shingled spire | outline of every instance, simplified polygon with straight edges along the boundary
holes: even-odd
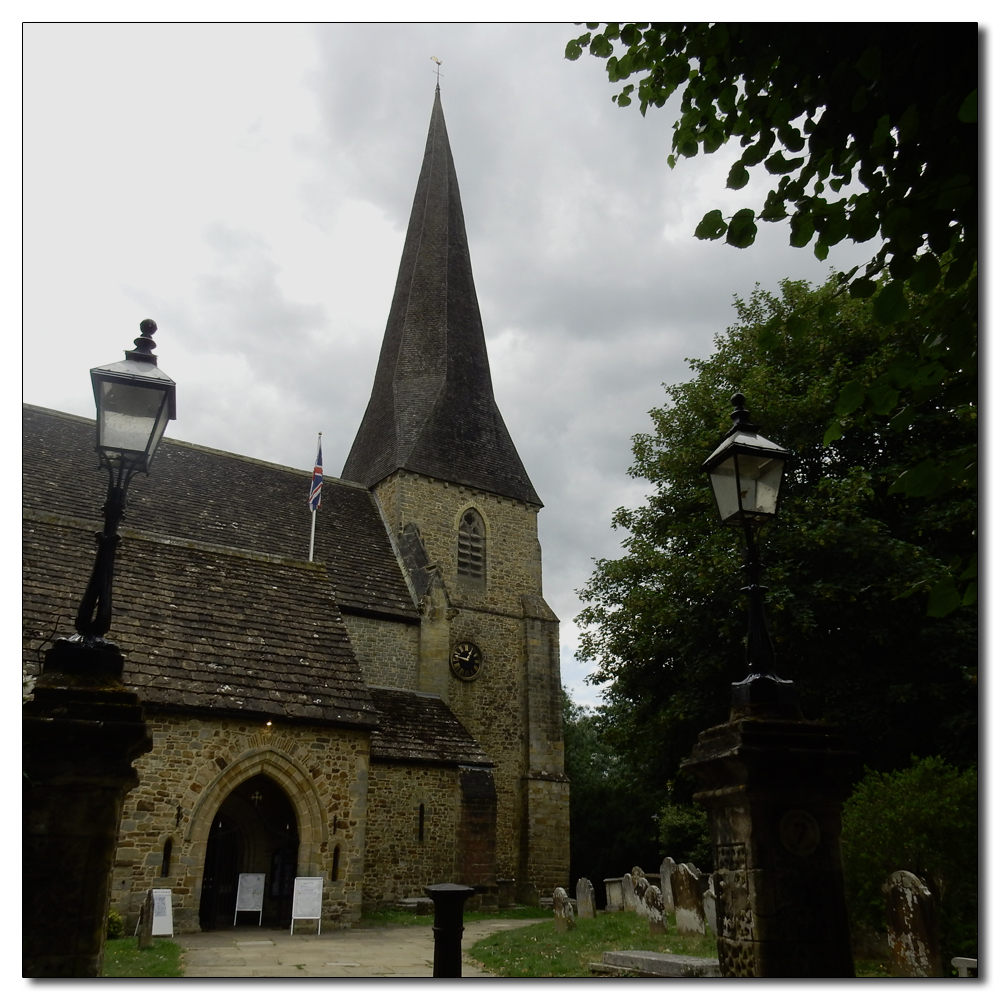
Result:
[[[402,469],[541,506],[495,403],[483,328],[473,278],[460,195],[438,90],[435,94],[428,136],[371,398],[343,471],[343,478],[370,486]]]

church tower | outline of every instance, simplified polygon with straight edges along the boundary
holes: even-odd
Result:
[[[514,446],[495,401],[457,180],[438,89],[435,94],[427,141],[371,398],[341,476],[374,491],[393,535],[421,613],[417,683],[420,691],[441,696],[495,764],[496,816],[496,876],[547,894],[569,880],[569,787],[564,772],[558,621],[543,599],[537,513],[542,506]]]

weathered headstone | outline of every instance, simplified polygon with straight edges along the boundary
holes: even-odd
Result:
[[[534,883],[521,883],[519,894],[519,900],[522,905],[538,908],[541,906],[541,900],[540,891]]]
[[[564,888],[558,887],[553,892],[553,909],[556,932],[565,932],[575,928],[575,918],[572,903]]]
[[[920,879],[908,871],[895,871],[882,887],[886,900],[886,918],[890,960],[890,975],[897,977],[942,977],[942,965],[937,918],[932,894]]]
[[[633,883],[636,896],[636,911],[637,915],[644,919],[649,919],[650,915],[648,907],[645,901],[645,894],[650,885],[649,881],[644,877],[637,877],[633,876]]]
[[[660,889],[654,885],[649,885],[644,894],[643,900],[646,910],[650,934],[662,934],[666,931],[662,895]]]
[[[610,878],[604,880],[606,897],[606,904],[605,908],[606,912],[618,912],[623,910],[624,906],[624,901],[622,883],[622,878]]]
[[[634,882],[630,873],[626,873],[621,879],[621,883],[623,899],[623,907],[626,912],[636,912],[637,906],[637,901]]]
[[[713,873],[708,876],[708,886],[703,895],[703,906],[705,914],[706,929],[714,935],[718,935],[717,920],[717,898],[718,894],[717,885],[717,876]]]
[[[576,888],[577,914],[579,919],[591,919],[596,917],[596,905],[595,892],[593,886],[589,880],[585,878],[580,878],[577,883]]]
[[[707,877],[702,875],[696,867],[683,863],[676,867],[671,876],[671,883],[675,906],[675,918],[678,932],[687,935],[704,935],[705,931],[704,891],[707,886]]]
[[[515,889],[516,883],[514,879],[504,878],[497,878],[496,882],[498,890],[498,905],[500,909],[512,908],[515,904]]]
[[[660,884],[664,907],[665,912],[674,912],[674,903],[671,885],[671,875],[676,866],[674,859],[668,856],[663,859],[660,868]]]
[[[152,889],[148,889],[141,905],[137,933],[137,948],[141,950],[153,947],[152,935],[154,906]]]

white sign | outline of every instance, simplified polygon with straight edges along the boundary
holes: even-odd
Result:
[[[294,923],[296,919],[313,919],[321,922],[323,877],[295,877],[294,884],[292,911],[292,919],[290,933],[294,933]],[[317,934],[321,933],[319,922],[317,928]]]
[[[159,889],[152,889],[153,910],[151,935],[173,936],[172,909],[171,889]]]
[[[239,876],[236,906],[234,914],[234,927],[238,911],[255,911],[261,914],[259,923],[262,919],[265,873],[241,873]]]

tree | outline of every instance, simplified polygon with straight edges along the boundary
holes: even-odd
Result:
[[[893,871],[908,870],[922,879],[935,896],[941,922],[943,955],[977,957],[978,863],[978,776],[976,768],[960,770],[937,757],[914,761],[906,768],[886,775],[869,771],[845,804],[843,819],[843,855],[847,901],[853,922],[885,934],[885,907],[881,886]]]
[[[605,60],[612,84],[640,75],[611,98],[624,108],[638,98],[643,116],[681,88],[681,117],[674,123],[672,168],[680,157],[713,153],[735,138],[742,148],[728,175],[727,187],[741,190],[759,165],[778,180],[759,209],[743,208],[726,221],[719,209],[706,214],[694,232],[699,239],[722,239],[740,249],[753,244],[759,222],[788,222],[792,246],[812,246],[819,260],[845,238],[862,243],[879,236],[882,245],[859,277],[860,266],[838,277],[853,298],[875,297],[874,319],[892,328],[915,318],[928,334],[898,355],[883,353],[883,366],[862,393],[849,386],[830,424],[818,430],[828,443],[858,414],[862,420],[894,409],[898,416],[946,386],[972,403],[976,397],[976,295],[974,283],[959,309],[920,315],[917,299],[939,287],[950,291],[966,286],[978,260],[978,40],[976,23],[629,23],[587,24],[588,32],[566,44],[566,58],[576,60],[585,49]],[[926,496],[957,486],[976,471],[974,443],[947,468],[920,463],[898,470],[896,489],[910,496]],[[976,578],[974,562],[938,581],[951,609],[958,605],[957,577]]]
[[[778,519],[764,532],[762,559],[779,674],[794,680],[804,714],[837,725],[868,766],[883,770],[906,765],[911,754],[940,756],[960,766],[976,761],[976,613],[971,601],[943,619],[925,615],[927,595],[945,567],[967,561],[975,551],[976,495],[973,481],[932,497],[913,499],[891,489],[901,470],[930,455],[944,466],[976,436],[974,406],[941,407],[937,396],[914,406],[903,423],[887,413],[858,415],[839,438],[823,444],[822,437],[848,384],[867,392],[887,363],[927,332],[910,321],[887,333],[873,317],[873,302],[840,296],[835,278],[819,289],[785,281],[780,297],[757,290],[749,302],[736,301],[739,322],[719,338],[709,360],[692,362],[695,378],[667,389],[670,404],[652,411],[654,431],[635,436],[632,475],[649,480],[653,491],[643,508],[617,511],[613,523],[629,532],[620,559],[600,560],[581,596],[588,604],[577,620],[584,628],[579,657],[598,662],[593,679],[611,682],[605,694],[605,740],[642,783],[677,805],[689,802],[690,789],[677,772],[701,730],[726,719],[730,684],[744,677],[745,619],[738,612],[741,544],[737,535],[719,525],[702,463],[728,429],[728,398],[741,390],[763,434],[796,452]]]
[[[659,864],[656,814],[661,802],[653,789],[643,788],[641,781],[636,781],[629,768],[611,749],[604,737],[602,716],[575,704],[564,690],[563,711],[566,773],[570,780],[570,878],[572,887],[581,876],[590,879],[595,889],[599,906],[604,902],[604,878],[619,877],[636,865],[655,871]]]

